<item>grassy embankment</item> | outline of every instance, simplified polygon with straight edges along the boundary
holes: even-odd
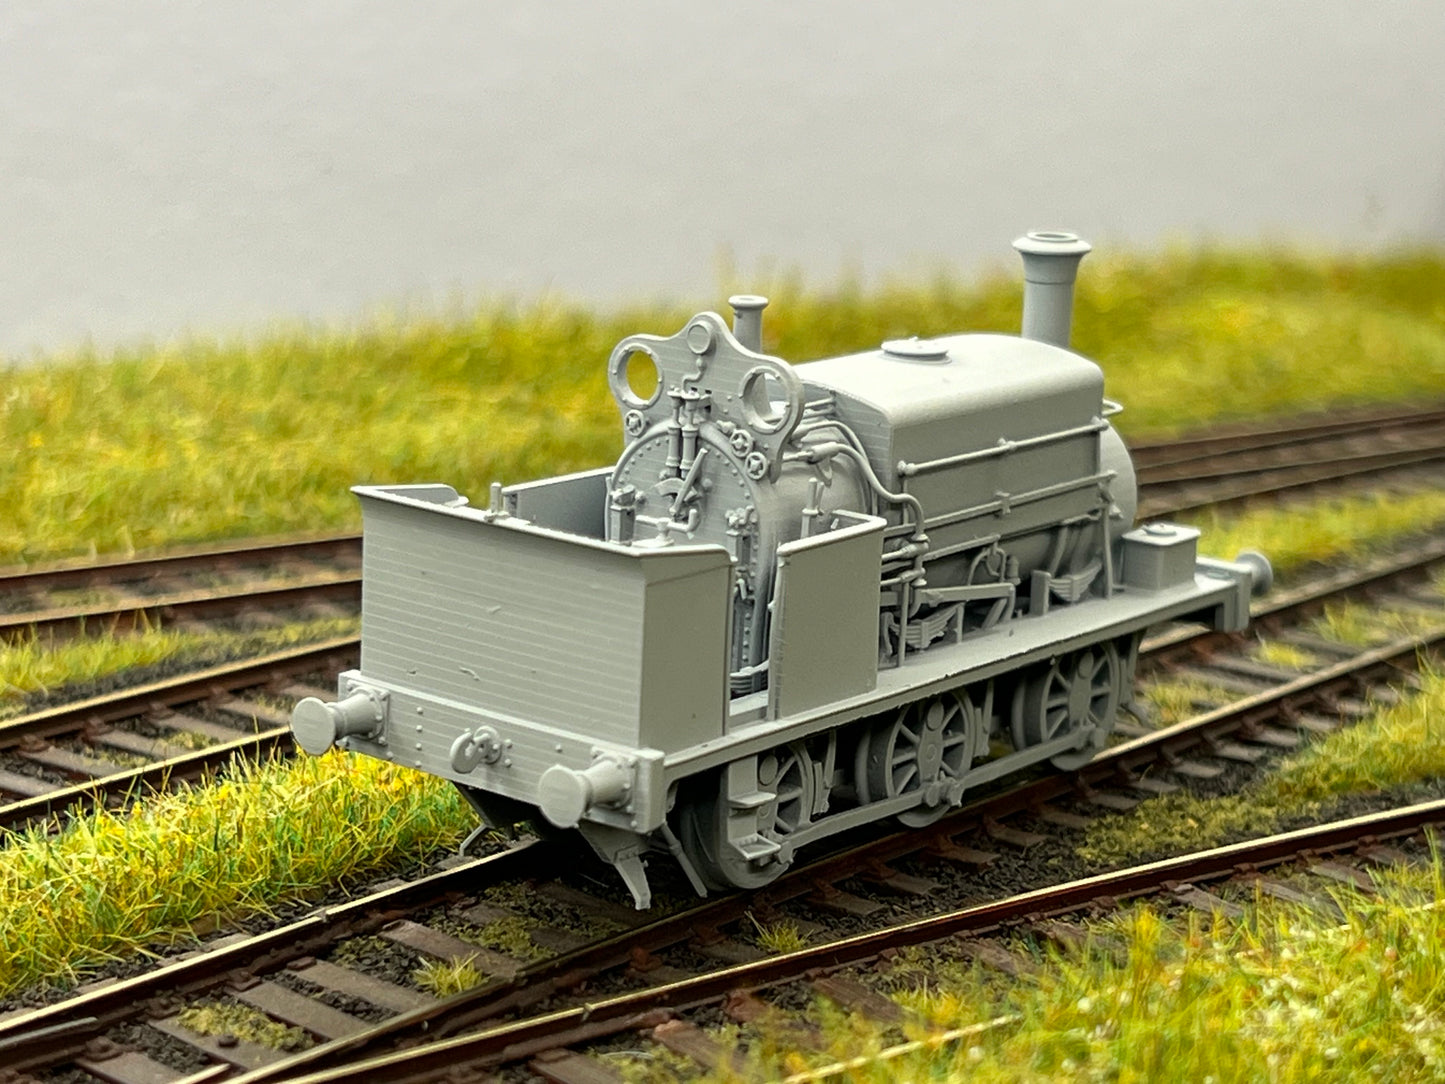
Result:
[[[0,995],[42,980],[63,985],[88,968],[202,932],[239,915],[264,913],[284,902],[311,898],[330,888],[371,877],[391,863],[405,862],[458,840],[471,825],[458,800],[434,779],[417,786],[416,774],[372,759],[333,756],[239,766],[218,782],[148,799],[126,815],[99,812],[80,818],[54,837],[37,828],[11,837],[0,853]]]
[[[240,343],[195,342],[9,370],[0,404],[0,443],[18,452],[0,479],[0,564],[91,552],[118,552],[286,531],[356,526],[352,483],[446,480],[478,498],[494,478],[514,481],[607,462],[619,448],[618,420],[602,374],[611,346],[626,333],[675,331],[689,313],[677,307],[604,316],[554,303],[517,309],[495,304],[449,321],[421,319],[331,331],[301,328]],[[1159,258],[1091,257],[1080,275],[1074,345],[1105,366],[1108,393],[1127,404],[1121,425],[1129,435],[1156,434],[1222,420],[1445,394],[1445,257],[1421,256],[1367,260],[1181,253]],[[868,348],[887,338],[968,330],[1017,331],[1020,289],[1013,270],[971,286],[943,279],[931,285],[811,293],[792,280],[775,283],[765,325],[765,348],[793,361]]]

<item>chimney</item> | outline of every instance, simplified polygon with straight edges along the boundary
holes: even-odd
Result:
[[[1078,265],[1083,256],[1091,250],[1091,246],[1070,232],[1031,231],[1013,243],[1022,256],[1024,263],[1025,286],[1021,335],[1025,338],[1046,342],[1067,349],[1069,345],[1073,302],[1073,288]]]
[[[754,353],[761,353],[761,331],[762,311],[769,303],[768,298],[755,295],[734,295],[728,299],[734,313],[733,335],[745,348]]]

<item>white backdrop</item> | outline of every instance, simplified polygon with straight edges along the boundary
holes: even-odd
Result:
[[[715,303],[721,254],[745,271],[796,265],[814,282],[1013,261],[1007,242],[1027,227],[1074,228],[1101,245],[1181,239],[1279,240],[1350,249],[1445,241],[1445,3],[1420,2],[1068,0],[989,4],[952,0],[717,3],[575,0],[209,0],[6,0],[0,11],[0,354],[195,332],[247,331],[284,317],[349,318],[368,308],[546,291],[603,303],[663,296]]]

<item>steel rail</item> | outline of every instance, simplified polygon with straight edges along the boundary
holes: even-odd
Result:
[[[121,633],[154,624],[225,617],[246,609],[294,609],[309,603],[333,603],[355,608],[361,602],[361,574],[345,572],[310,576],[297,583],[251,587],[242,585],[131,598],[41,610],[0,613],[0,641],[14,641],[22,637],[81,633],[89,628]],[[1321,484],[1445,460],[1445,445],[1422,448],[1350,455],[1299,463],[1221,467],[1184,476],[1152,477],[1149,467],[1139,470],[1138,490],[1141,519],[1175,515],[1258,496],[1288,492]],[[1227,479],[1262,478],[1293,475],[1287,480],[1277,477],[1218,494],[1184,498],[1167,496],[1189,485]],[[183,559],[199,566],[204,557],[193,555]],[[228,550],[217,553],[228,558],[246,551]],[[342,538],[335,541],[359,544],[359,538]]]
[[[1426,407],[1407,410],[1369,410],[1332,413],[1328,416],[1304,416],[1291,423],[1254,428],[1244,427],[1225,427],[1226,431],[1202,431],[1163,441],[1126,441],[1136,465],[1157,466],[1232,453],[1242,448],[1262,449],[1314,442],[1322,438],[1347,438],[1369,428],[1411,428],[1445,422],[1445,406],[1434,404]]]
[[[1341,455],[1304,462],[1236,465],[1230,461],[1258,450],[1241,437],[1203,439],[1228,443],[1230,449],[1195,458],[1183,457],[1136,464],[1141,519],[1177,515],[1212,506],[1445,460],[1445,447],[1435,446]],[[354,570],[307,575],[287,583],[268,582],[116,598],[74,605],[0,613],[0,642],[14,642],[28,636],[82,635],[88,630],[125,632],[159,623],[222,618],[249,610],[295,609],[308,603],[359,606],[361,578]],[[359,554],[361,539],[353,534],[268,540],[251,547],[226,546],[98,565],[0,571],[0,596],[25,590],[122,584],[142,579],[249,565],[260,566],[293,560],[318,561]],[[1321,433],[1333,440],[1357,431],[1344,423],[1329,423],[1286,431],[1296,435],[1273,446],[1319,441]],[[1192,486],[1249,478],[1256,482],[1192,496],[1168,496]],[[1444,417],[1444,411],[1394,417],[1393,424],[1420,426]]]
[[[934,843],[964,834],[970,828],[1044,804],[1051,799],[1088,793],[1097,785],[1118,780],[1130,773],[1219,736],[1236,732],[1269,708],[1314,695],[1340,681],[1351,681],[1357,671],[1390,663],[1404,657],[1413,657],[1427,639],[1413,638],[1360,656],[1357,665],[1342,663],[1316,681],[1306,679],[1180,723],[1175,726],[1109,749],[1079,771],[1047,776],[1022,786],[981,798],[926,829],[897,830],[824,857],[784,874],[778,881],[751,895],[726,897],[688,910],[679,927],[669,918],[631,932],[629,943],[652,951],[687,938],[694,926],[719,926],[740,917],[761,898],[773,904],[814,891],[821,884],[834,884],[856,873],[867,861],[887,862],[928,849]],[[597,957],[615,949],[603,943],[580,951],[576,956],[550,962],[540,994],[550,996],[568,983],[568,972],[584,972],[599,965]],[[481,1006],[456,1026],[464,1026],[510,1011],[518,1011],[537,1003],[529,992],[505,991],[491,1004]],[[445,1033],[446,1023],[427,1017],[427,1034]],[[1429,642],[1445,642],[1444,627]],[[396,1028],[407,1026],[398,1018]]]
[[[1388,454],[1388,461],[1383,460],[1375,465],[1344,470],[1322,469],[1311,476],[1280,483],[1261,483],[1189,498],[1177,497],[1172,499],[1165,497],[1146,498],[1141,491],[1138,518],[1143,519],[1175,515],[1226,505],[1257,497],[1279,495],[1315,487],[1325,483],[1346,481],[1445,461],[1445,448],[1435,448],[1430,450]],[[1297,473],[1310,473],[1306,468],[1294,468]]]
[[[1215,482],[1220,480],[1304,471],[1319,468],[1339,469],[1344,472],[1376,465],[1393,466],[1395,457],[1438,452],[1445,446],[1445,428],[1430,442],[1416,442],[1407,447],[1392,447],[1381,450],[1347,452],[1317,456],[1309,459],[1266,463],[1232,463],[1234,456],[1175,464],[1136,468],[1136,478],[1141,489]]]
[[[294,741],[289,727],[278,727],[123,772],[0,805],[0,829],[14,830],[35,822],[94,807],[166,790],[181,782],[194,782],[211,776],[241,757],[255,762],[272,755],[289,756],[294,752]]]
[[[198,547],[145,557],[86,564],[63,563],[44,567],[12,567],[0,570],[0,593],[36,588],[57,589],[80,588],[213,569],[219,566],[274,563],[290,560],[335,560],[340,554],[359,553],[361,537],[354,532],[261,539],[242,545],[230,543],[212,547]]]
[[[354,657],[359,648],[359,639],[339,638],[313,648],[294,649],[251,663],[234,664],[24,716],[0,725],[0,749],[17,746],[27,739],[59,736],[87,726],[130,717],[159,706],[169,707],[324,667],[338,657]],[[54,816],[74,804],[88,806],[108,797],[166,785],[167,781],[191,780],[220,767],[239,755],[289,754],[294,749],[283,727],[194,754],[0,806],[0,828],[13,828],[39,818]],[[1445,561],[1445,541],[1440,539],[1412,554],[1377,562],[1362,570],[1333,576],[1329,580],[1255,602],[1251,620],[1257,621],[1321,605],[1332,598],[1363,591],[1401,577],[1425,574],[1431,566]],[[1142,647],[1143,658],[1227,643],[1236,635],[1185,626],[1151,638]],[[252,672],[258,666],[269,670],[259,678]]]
[[[1403,554],[1374,561],[1361,568],[1336,573],[1324,579],[1284,591],[1275,591],[1251,604],[1249,631],[1267,630],[1286,615],[1298,615],[1322,608],[1328,602],[1356,594],[1367,594],[1399,580],[1427,577],[1434,566],[1445,564],[1445,538],[1437,538]],[[1141,656],[1163,656],[1182,649],[1205,650],[1238,640],[1245,634],[1215,631],[1194,626],[1181,625],[1152,636],[1141,645]],[[1445,597],[1440,605],[1445,615]]]
[[[95,563],[61,562],[53,565],[0,567],[0,596],[22,590],[80,588],[134,581],[224,567],[273,564],[289,560],[328,561],[359,552],[361,535],[339,532],[262,538],[245,544],[229,542],[213,546],[196,546],[154,555]],[[1207,432],[1162,442],[1129,442],[1130,452],[1140,475],[1175,465],[1332,438],[1342,439],[1379,427],[1413,428],[1445,422],[1445,409],[1435,405],[1422,410],[1391,410],[1356,412],[1327,420],[1249,428],[1221,434]]]
[[[1396,671],[1414,666],[1420,657],[1436,652],[1445,642],[1445,625],[1367,651],[1320,670],[1103,750],[1096,758],[1073,773],[1042,777],[1018,789],[1017,800],[1035,806],[1065,795],[1087,795],[1092,787],[1130,780],[1147,767],[1172,762],[1188,752],[1278,718],[1287,713],[1336,694],[1358,688],[1373,671]]]
[[[303,646],[244,661],[217,666],[109,694],[69,703],[0,722],[0,749],[15,747],[26,739],[74,732],[89,724],[103,724],[137,716],[159,707],[172,707],[326,668],[339,657],[354,656],[360,644],[356,638],[336,638],[316,644]]]
[[[371,1041],[416,1043],[514,1013],[525,1013],[566,991],[579,980],[606,969],[624,966],[638,948],[652,953],[687,940],[697,928],[717,928],[740,919],[761,900],[773,904],[813,892],[821,884],[834,884],[856,873],[868,861],[892,861],[963,834],[966,830],[1067,795],[1077,796],[1170,755],[1240,729],[1266,709],[1313,696],[1339,682],[1351,682],[1358,672],[1414,656],[1423,645],[1445,641],[1445,627],[1432,636],[1412,638],[1362,655],[1322,673],[1317,680],[1308,678],[1108,750],[1076,773],[1046,776],[1023,786],[981,798],[927,829],[897,830],[823,857],[790,871],[761,891],[706,901],[623,934],[529,968],[517,978],[389,1020],[370,1033]],[[360,1047],[331,1044],[331,1049],[355,1052]],[[304,1060],[285,1065],[310,1065]]]
[[[1445,822],[1445,799],[1266,837],[1088,877],[758,961],[724,968],[709,974],[501,1024],[473,1033],[448,1036],[446,1018],[455,1018],[482,995],[469,993],[383,1023],[368,1033],[324,1043],[277,1064],[234,1077],[234,1084],[261,1084],[281,1080],[297,1084],[317,1084],[358,1079],[396,1084],[417,1084],[460,1069],[491,1069],[552,1049],[662,1022],[676,1011],[709,1005],[735,989],[759,989],[874,960],[883,952],[959,936],[991,934],[1031,919],[1070,913],[1101,900],[1120,901],[1158,892],[1172,882],[1206,882],[1282,864],[1303,855],[1340,852],[1370,841],[1406,836]],[[380,1043],[440,1031],[443,1037],[377,1055],[369,1052]]]
[[[14,641],[26,636],[48,636],[97,628],[112,632],[123,632],[176,621],[199,620],[230,616],[247,609],[294,609],[306,604],[322,602],[337,603],[353,607],[360,605],[361,577],[357,572],[323,574],[290,584],[251,587],[243,585],[181,592],[45,610],[0,614],[0,641]]]

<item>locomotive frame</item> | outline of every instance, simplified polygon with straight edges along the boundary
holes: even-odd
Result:
[[[616,466],[509,487],[493,484],[487,508],[474,508],[449,485],[356,486],[364,517],[361,667],[339,676],[337,702],[303,699],[292,716],[298,745],[316,755],[336,745],[451,779],[489,827],[575,828],[619,872],[640,909],[651,904],[645,856],[669,852],[697,891],[766,885],[810,842],[886,817],[926,825],[960,804],[965,791],[1042,761],[1078,768],[1105,745],[1119,710],[1130,703],[1139,641],[1151,624],[1196,619],[1223,630],[1245,626],[1250,593],[1268,586],[1268,562],[1254,554],[1227,563],[1197,556],[1198,530],[1159,523],[1133,529],[1133,467],[1111,424],[1098,367],[1067,349],[1075,266],[1089,247],[1070,234],[1031,234],[1015,243],[1025,255],[1024,337],[975,334],[888,342],[875,351],[793,367],[760,351],[761,297],[734,298],[735,326],[702,312],[671,337],[629,336],[611,354],[607,378],[621,415],[626,446]],[[630,378],[639,358],[656,368],[654,387]]]

